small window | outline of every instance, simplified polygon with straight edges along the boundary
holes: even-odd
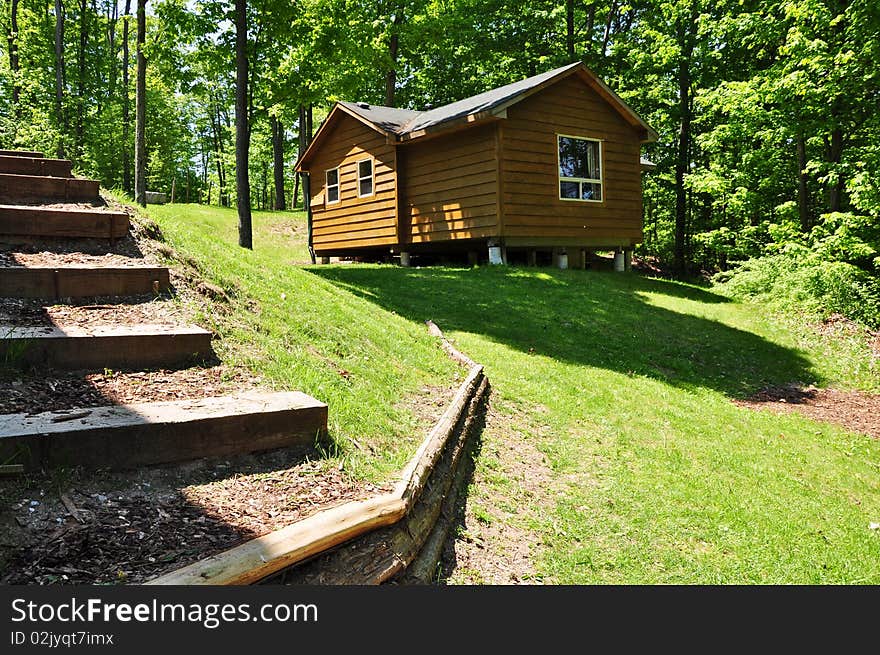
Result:
[[[603,198],[603,188],[601,164],[601,141],[582,137],[558,135],[559,188],[559,198],[565,200],[601,202]]]
[[[335,168],[326,171],[326,199],[325,204],[329,205],[330,204],[338,203],[340,199],[339,184],[339,168]]]
[[[372,159],[365,159],[357,162],[358,172],[358,193],[359,197],[363,197],[372,196],[374,191],[374,168]]]

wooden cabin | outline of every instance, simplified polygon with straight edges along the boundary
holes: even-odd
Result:
[[[311,224],[310,245],[319,258],[334,256],[379,259],[400,255],[403,265],[419,254],[469,253],[470,260],[506,261],[515,251],[533,263],[539,251],[554,253],[559,264],[575,254],[573,265],[583,264],[590,250],[616,250],[622,260],[643,237],[641,171],[640,144],[657,138],[652,129],[582,63],[575,63],[438,108],[416,111],[345,102],[336,103],[297,164],[297,170],[308,174]]]

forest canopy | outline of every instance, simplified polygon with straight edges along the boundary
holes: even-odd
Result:
[[[643,175],[645,240],[640,253],[677,275],[713,274],[735,294],[812,305],[818,311],[839,312],[873,326],[880,323],[877,277],[880,259],[880,5],[874,0],[632,0],[507,2],[502,0],[250,0],[247,4],[247,109],[250,130],[249,189],[257,208],[282,208],[301,203],[302,193],[292,165],[335,100],[342,99],[416,109],[443,104],[574,61],[583,61],[630,104],[660,135],[643,153],[657,168]],[[3,37],[0,44],[0,147],[36,149],[73,160],[77,172],[100,179],[105,186],[133,190],[135,36],[132,0],[1,0]],[[235,7],[233,2],[148,0],[146,30],[146,178],[149,189],[175,194],[178,201],[233,205],[236,200],[235,84]]]

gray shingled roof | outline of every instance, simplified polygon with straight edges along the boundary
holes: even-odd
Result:
[[[424,112],[373,105],[340,101],[338,104],[355,113],[384,130],[399,134],[406,124]]]
[[[339,102],[346,108],[385,130],[401,135],[437,126],[453,120],[492,109],[553,78],[579,66],[579,63],[574,63],[550,71],[427,111],[411,111],[361,103]]]

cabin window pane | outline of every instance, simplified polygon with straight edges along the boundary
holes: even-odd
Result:
[[[559,177],[560,181],[559,194],[560,199],[587,201],[602,201],[601,141],[580,137],[558,135],[558,143]]]
[[[372,159],[358,161],[358,192],[360,197],[371,196],[374,188],[373,161]]]
[[[562,198],[573,199],[578,199],[580,191],[578,182],[560,181],[560,194]]]
[[[334,169],[326,170],[326,204],[331,204],[339,202],[339,173],[338,168]]]
[[[601,191],[601,184],[599,184],[588,182],[581,182],[581,200],[593,200],[600,201],[602,200]]]

